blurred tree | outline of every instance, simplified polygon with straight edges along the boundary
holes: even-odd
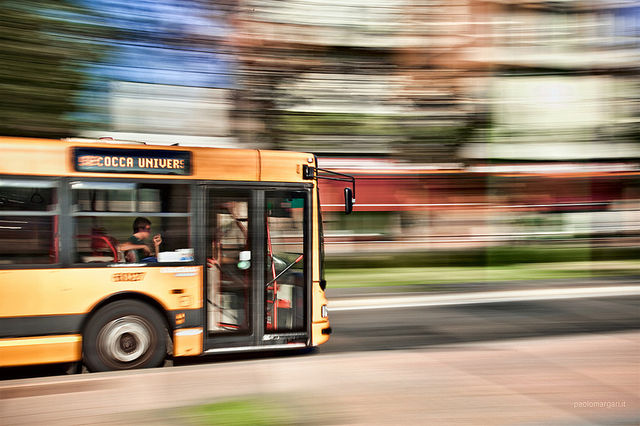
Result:
[[[47,0],[38,1],[26,0],[5,0],[0,3],[0,100],[0,135],[56,137],[73,135],[77,124],[71,116],[76,109],[75,98],[85,79],[82,69],[83,64],[96,60],[104,50],[95,41],[101,30],[95,23],[95,16],[73,1]]]

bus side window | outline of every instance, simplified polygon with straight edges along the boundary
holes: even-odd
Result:
[[[57,199],[57,183],[52,180],[0,179],[0,264],[54,264],[59,262],[58,233],[59,221]]]
[[[114,262],[138,262],[144,260],[148,262],[189,262],[193,260],[193,252],[190,233],[190,204],[191,186],[187,184],[165,184],[112,181],[78,181],[71,184],[74,204],[73,212],[75,226],[76,262],[84,263],[97,262],[109,263]],[[150,249],[143,255],[134,255],[133,250],[126,249],[126,244],[131,242],[131,238],[137,231],[132,228],[137,217],[144,217],[150,221],[152,229],[147,239],[146,235],[142,243]],[[157,254],[152,237],[161,234],[162,241]]]

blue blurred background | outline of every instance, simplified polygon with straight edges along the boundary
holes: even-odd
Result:
[[[0,6],[0,135],[49,137],[108,137],[162,144],[297,150],[317,153],[321,166],[357,176],[357,206],[352,216],[340,214],[340,187],[322,184],[329,266],[337,268],[353,267],[494,266],[556,262],[555,274],[636,271],[640,230],[640,9],[637,1],[591,0],[541,1],[479,0],[350,0],[281,0],[30,1],[6,0]]]

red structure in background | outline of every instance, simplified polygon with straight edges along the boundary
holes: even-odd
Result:
[[[403,163],[387,160],[360,158],[346,159],[320,159],[321,167],[352,175],[357,178],[355,211],[412,211],[491,208],[495,209],[550,212],[606,210],[614,202],[640,200],[640,164],[632,162],[604,163],[562,163],[495,165],[434,165]],[[323,211],[340,211],[343,207],[342,183],[323,181],[320,185],[320,194]]]

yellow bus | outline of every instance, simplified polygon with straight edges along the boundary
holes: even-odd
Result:
[[[279,151],[204,148],[96,141],[0,138],[0,367],[50,363],[82,362],[91,372],[160,366],[166,358],[232,352],[303,348],[324,344],[331,334],[322,268],[322,224],[317,182],[323,177],[354,182],[350,177],[318,169],[314,155]],[[346,210],[351,211],[354,187],[345,189]]]

